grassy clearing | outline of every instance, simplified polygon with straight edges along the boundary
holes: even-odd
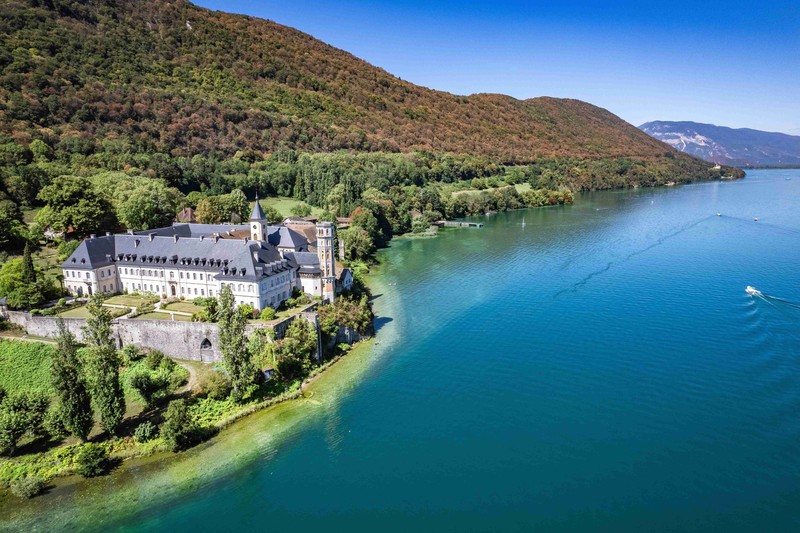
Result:
[[[149,295],[127,294],[129,295],[120,295],[114,296],[105,300],[105,303],[117,305],[121,305],[133,307],[137,307],[143,305],[157,302],[159,298]]]
[[[193,314],[201,311],[202,307],[193,304],[189,302],[174,302],[162,307],[164,310],[182,312]]]
[[[472,189],[464,189],[452,191],[451,193],[453,196],[466,195],[474,195],[478,194],[482,192],[482,190],[470,188]],[[528,183],[523,183],[514,185],[518,193],[522,193],[531,190],[531,185]],[[503,185],[503,186],[491,188],[483,189],[486,192],[490,192],[507,187],[509,185]]]
[[[53,392],[50,383],[50,362],[55,346],[36,342],[0,340],[0,385],[10,393],[25,391],[34,391],[43,392],[49,395]]]
[[[59,314],[59,316],[66,318],[81,318],[86,319],[90,317],[90,314],[85,305],[77,308],[70,309]],[[130,309],[124,309],[109,307],[106,308],[114,319],[129,313]]]
[[[153,312],[140,315],[134,318],[134,320],[162,320],[171,321],[172,317],[169,313],[157,312]],[[191,317],[182,315],[174,315],[176,321],[191,321]]]
[[[295,206],[304,202],[292,198],[284,197],[268,197],[260,200],[262,206],[266,208],[268,206],[275,208],[282,216],[287,217],[292,216],[291,210]],[[312,215],[319,216],[323,211],[320,207],[311,206],[312,211]],[[251,202],[251,209],[254,205],[254,202]]]

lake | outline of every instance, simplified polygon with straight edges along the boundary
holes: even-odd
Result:
[[[17,526],[119,530],[210,531],[232,529],[507,531],[798,531],[800,521],[800,170],[756,170],[740,181],[705,183],[669,188],[579,194],[574,206],[515,211],[482,218],[483,229],[447,229],[434,239],[397,239],[380,255],[382,263],[373,279],[379,328],[377,345],[340,362],[313,389],[313,396],[249,418],[179,460],[148,463],[20,505]],[[748,284],[762,293],[747,295]]]

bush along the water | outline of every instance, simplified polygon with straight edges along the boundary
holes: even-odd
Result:
[[[25,498],[29,499],[34,497],[42,492],[46,486],[46,481],[41,477],[33,475],[34,476],[26,476],[11,482],[10,489],[13,494],[21,498]]]
[[[158,432],[157,427],[153,423],[149,421],[145,421],[137,426],[135,431],[134,436],[137,442],[143,443],[155,438]]]
[[[76,458],[77,467],[76,470],[79,474],[85,477],[95,477],[103,474],[107,471],[108,465],[108,454],[105,448],[101,445],[93,443],[86,443],[81,448]]]

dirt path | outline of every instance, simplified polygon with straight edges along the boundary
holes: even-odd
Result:
[[[187,370],[189,373],[189,377],[186,385],[176,392],[182,393],[193,390],[198,382],[198,378],[196,369],[191,365],[184,364],[176,359],[175,361],[176,363]]]
[[[0,339],[13,340],[23,341],[28,342],[38,342],[47,344],[56,345],[58,342],[46,339],[37,337],[29,337],[26,335],[22,336],[4,335],[0,335]]]

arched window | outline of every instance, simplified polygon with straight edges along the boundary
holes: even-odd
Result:
[[[210,341],[207,338],[203,340],[201,344],[201,349],[205,350],[210,349],[211,349],[212,346]]]

